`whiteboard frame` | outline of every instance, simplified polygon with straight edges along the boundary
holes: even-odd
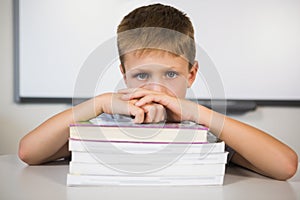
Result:
[[[19,82],[20,76],[20,48],[19,44],[20,40],[20,21],[19,16],[20,18],[19,12],[20,12],[19,8],[20,4],[19,5],[19,0],[13,0],[13,36],[14,40],[13,44],[14,50],[14,101],[19,104],[26,103],[59,103],[72,104],[73,100],[72,98],[50,97],[45,98],[36,96],[30,97],[32,96],[20,96],[20,80]],[[238,112],[243,110],[241,105],[245,105],[244,106],[246,110],[254,110],[258,106],[295,106],[300,107],[300,100],[271,100],[241,99],[226,99],[227,102],[232,102],[228,105],[234,105],[228,107],[228,111]],[[208,107],[210,107],[209,105],[211,100],[209,99],[196,99],[200,102]],[[233,106],[238,104],[240,106]],[[83,101],[79,100],[78,102]]]

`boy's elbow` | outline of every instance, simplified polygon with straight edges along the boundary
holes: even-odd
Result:
[[[296,153],[294,152],[293,151],[282,165],[282,174],[277,178],[280,180],[287,180],[294,176],[296,174],[298,167],[298,157]]]
[[[19,144],[18,155],[18,156],[21,160],[29,165],[35,165],[40,164],[40,163],[36,161],[33,157],[31,151],[30,153],[30,148],[28,148],[28,147],[22,139]]]
[[[298,167],[298,157],[296,153],[294,152],[293,156],[291,157],[293,157],[290,162],[288,167],[287,168],[287,176],[286,180],[292,177],[296,174]]]
[[[20,144],[18,152],[18,157],[24,162],[28,164],[28,157],[24,150],[21,146]]]
[[[23,143],[22,139],[19,144],[19,148],[18,153],[19,158],[24,162],[30,165],[31,164],[30,160],[30,156],[28,152],[28,151]]]

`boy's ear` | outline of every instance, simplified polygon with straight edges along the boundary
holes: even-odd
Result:
[[[120,64],[119,67],[123,77],[125,84],[127,84],[126,79],[126,75],[124,70],[124,66],[123,68],[122,64]]]
[[[197,72],[199,67],[198,65],[198,61],[195,61],[193,65],[189,71],[188,82],[188,88],[190,88],[195,80],[196,78]]]

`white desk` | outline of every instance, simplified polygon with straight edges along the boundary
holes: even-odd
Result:
[[[267,178],[237,167],[228,167],[223,186],[194,186],[190,187],[186,186],[182,187],[178,186],[150,187],[118,186],[86,187],[66,187],[66,177],[68,170],[68,165],[64,164],[33,166],[28,166],[19,160],[16,155],[4,155],[0,157],[0,199],[7,200],[21,199],[24,200],[44,200],[53,199],[57,200],[64,199],[85,199],[89,200],[96,199],[119,199],[124,200],[143,199],[168,199],[172,200],[181,199],[230,199],[257,200],[264,199],[281,200],[300,199],[300,175],[299,168],[296,175],[288,181],[278,181]]]

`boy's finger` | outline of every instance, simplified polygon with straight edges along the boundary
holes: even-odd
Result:
[[[149,90],[141,88],[129,88],[127,89],[122,89],[118,90],[118,93],[121,94],[133,94],[137,93],[150,94],[158,94],[158,92],[157,91]]]
[[[166,120],[166,113],[165,109],[162,105],[154,103],[155,104],[148,104],[142,107],[145,111],[145,117],[144,122],[147,123],[158,123]]]
[[[145,117],[144,122],[146,123],[150,123],[154,122],[155,117],[156,113],[155,106],[151,105],[146,105],[142,107],[145,112]]]
[[[156,123],[166,121],[167,117],[166,112],[166,110],[162,105],[158,104],[156,106],[156,113],[155,120],[154,120]]]
[[[162,96],[158,95],[148,95],[146,96],[145,96],[138,100],[135,104],[135,105],[140,107],[141,106],[146,105],[144,104],[154,103],[158,103],[163,105],[164,106],[165,106],[162,100]]]
[[[149,93],[141,92],[137,92],[133,93],[130,93],[122,95],[121,98],[122,100],[126,100],[126,101],[134,99],[140,98],[148,94]]]
[[[133,98],[132,94],[125,94],[121,96],[121,99],[127,101],[133,99]]]
[[[129,114],[133,116],[134,116],[134,123],[142,123],[144,122],[144,118],[145,114],[143,109],[140,108],[130,104],[129,107]]]

